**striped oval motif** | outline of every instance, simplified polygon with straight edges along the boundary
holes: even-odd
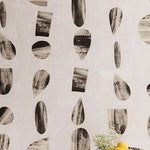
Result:
[[[38,6],[47,6],[47,0],[29,0],[30,2]]]
[[[14,115],[11,109],[7,107],[4,107],[0,108],[0,124],[4,125],[8,125],[8,124],[12,123],[12,122],[14,119]]]
[[[51,47],[49,43],[45,41],[39,41],[35,43],[34,43],[32,47],[32,51],[35,57],[42,59],[45,59],[50,55]]]
[[[126,100],[130,97],[131,93],[129,85],[119,77],[120,76],[115,75],[114,80],[114,85],[113,83],[114,87],[114,90],[116,95],[118,99],[122,100]]]
[[[91,34],[88,30],[82,29],[80,30],[75,34],[74,39],[74,48],[80,59],[83,60],[87,54],[89,50],[91,43]]]
[[[113,7],[110,11],[109,16],[110,25],[113,36],[117,31],[122,21],[123,14],[121,9],[117,7],[114,8]]]
[[[5,95],[9,93],[12,87],[13,81],[13,75],[12,68],[0,68],[0,93],[1,95]]]
[[[74,23],[76,26],[80,27],[84,24],[86,16],[86,5],[85,0],[72,0],[72,15]]]
[[[47,112],[46,107],[44,103],[45,102],[39,101],[36,106],[35,111],[35,124],[38,132],[41,134],[45,133],[47,126]]]
[[[4,28],[6,25],[6,7],[4,1],[1,1],[0,4],[0,18],[1,26]]]
[[[49,73],[44,70],[40,70],[36,72],[33,79],[33,84],[32,85],[34,96],[36,96],[42,92],[47,86],[48,85],[50,80],[50,76]]]
[[[114,130],[119,134],[123,134],[125,131],[127,127],[127,109],[109,109],[108,112],[108,126],[109,128]]]
[[[150,45],[150,35],[149,31],[150,25],[150,14],[147,15],[141,19],[141,22],[140,20],[138,30],[141,40],[145,42],[145,43]]]
[[[10,141],[9,137],[5,134],[1,134],[0,137],[0,150],[8,150],[10,142]]]
[[[49,138],[43,138],[43,139],[36,141],[31,144],[27,147],[27,150],[49,150]]]
[[[88,132],[83,128],[79,128],[75,130],[72,135],[71,142],[71,150],[90,150],[90,138]]]
[[[83,123],[85,118],[84,109],[81,97],[78,101],[78,102],[74,107],[72,114],[72,118],[71,116],[72,120],[72,121],[75,125],[79,125]]]
[[[4,59],[9,60],[13,59],[16,55],[16,49],[12,42],[5,37],[5,36],[0,33],[0,50],[1,54]]]
[[[114,59],[116,67],[117,68],[119,68],[121,63],[121,53],[120,46],[118,42],[115,42],[114,47]]]

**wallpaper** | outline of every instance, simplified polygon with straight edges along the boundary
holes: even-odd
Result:
[[[106,131],[111,128],[122,135],[123,139],[129,146],[135,150],[150,150],[150,0],[116,0],[23,0],[4,0],[0,2],[0,150],[64,150],[92,150],[96,149],[92,140],[94,135],[102,131]]]

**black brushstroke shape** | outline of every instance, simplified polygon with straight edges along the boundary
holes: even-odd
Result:
[[[47,6],[47,0],[42,0],[44,1],[38,0],[34,1],[36,0],[28,0],[33,4],[34,4],[38,6]]]
[[[124,101],[128,99],[131,95],[131,91],[129,85],[118,76],[116,74],[114,78],[114,84],[113,82],[114,89],[116,96],[119,100],[123,100]]]
[[[118,42],[115,42],[114,47],[114,59],[116,67],[117,68],[119,68],[121,63],[121,53],[120,46]]]
[[[16,55],[16,49],[12,42],[5,37],[5,36],[0,33],[0,50],[1,54],[4,59],[9,60],[13,59]]]
[[[0,4],[0,22],[2,27],[4,28],[6,25],[6,7],[4,1],[1,1]]]
[[[127,109],[112,109],[108,110],[108,126],[109,128],[114,130],[119,134],[123,134],[125,132],[127,125]]]
[[[82,29],[80,30],[76,33],[74,37],[74,41],[73,42],[76,53],[77,53],[82,61],[84,58],[87,54],[89,50],[91,43],[91,34],[88,30]]]
[[[150,83],[147,87],[147,92],[150,97]]]
[[[35,43],[34,43],[32,47],[32,51],[35,57],[42,59],[45,59],[50,55],[51,47],[49,43],[45,41],[39,41]]]
[[[72,15],[74,23],[76,26],[80,27],[84,24],[86,16],[86,5],[85,0],[72,0]]]
[[[41,101],[37,103],[35,110],[35,123],[37,130],[40,134],[44,134],[46,130],[47,126],[47,112],[46,107],[44,103],[44,102]]]
[[[138,150],[144,150],[144,149],[133,147],[129,147],[129,149]]]
[[[44,70],[40,70],[36,72],[33,79],[33,84],[32,84],[34,96],[36,96],[42,91],[46,88],[49,83],[50,79],[50,77],[49,73]]]
[[[74,71],[72,83],[72,91],[77,92],[85,92],[86,84],[87,83],[88,69],[78,68],[74,68]]]
[[[71,150],[90,150],[90,138],[88,132],[87,133],[86,129],[82,128],[79,128],[75,130],[72,135],[71,140]]]
[[[11,89],[13,82],[13,75],[12,68],[0,68],[0,94],[5,95],[9,93]]]
[[[8,150],[10,144],[10,140],[8,136],[5,134],[0,134],[0,150]]]
[[[14,119],[14,115],[11,109],[7,107],[1,107],[0,110],[0,124],[4,125],[8,125],[8,124],[12,123],[12,122]]]
[[[47,137],[48,138],[44,138],[40,140],[34,142],[27,147],[27,150],[34,150],[32,149],[37,150],[49,150],[49,138]]]
[[[78,101],[78,102],[74,107],[71,118],[73,123],[76,125],[81,125],[84,121],[85,117],[84,108],[81,97]]]
[[[38,13],[36,25],[36,30],[35,35],[37,36],[41,36],[48,37],[49,35],[51,24],[52,20],[52,16],[53,14],[52,13],[39,11]]]
[[[112,8],[110,11],[109,16],[110,25],[113,35],[115,34],[118,29],[120,25],[122,20],[123,14],[121,9],[117,7],[114,7],[116,8]]]

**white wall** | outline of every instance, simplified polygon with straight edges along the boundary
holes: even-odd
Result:
[[[7,23],[6,28],[0,29],[3,34],[15,44],[17,52],[17,55],[13,60],[9,61],[0,58],[0,67],[12,67],[14,78],[13,86],[9,94],[5,96],[0,96],[0,106],[7,106],[11,108],[15,115],[15,119],[12,124],[5,126],[0,126],[0,133],[5,133],[10,136],[11,141],[10,150],[25,150],[29,144],[39,139],[50,136],[50,150],[70,150],[72,132],[78,127],[71,122],[71,114],[74,106],[80,97],[82,97],[85,111],[85,122],[80,127],[84,127],[89,132],[91,139],[91,150],[96,149],[92,141],[92,136],[100,131],[107,130],[108,126],[107,119],[107,109],[127,108],[128,112],[128,125],[124,135],[124,141],[130,145],[142,148],[146,150],[150,149],[150,140],[148,137],[147,126],[148,118],[150,114],[150,98],[146,92],[146,88],[150,81],[150,45],[145,44],[140,38],[138,34],[138,24],[142,17],[150,13],[150,2],[146,0],[86,0],[87,7],[87,15],[85,23],[82,29],[87,29],[91,32],[92,38],[92,44],[88,54],[82,62],[75,52],[73,45],[73,36],[80,29],[73,24],[71,9],[71,0],[48,0],[48,7],[39,7],[28,2],[28,0],[5,0],[7,11]],[[53,12],[53,19],[49,38],[41,37],[35,37],[35,28],[38,10]],[[34,112],[36,104],[40,100],[44,101],[47,107],[48,113],[48,127],[45,135],[39,135],[36,130],[34,122]],[[34,99],[32,89],[32,80],[35,72],[40,69],[46,69],[51,75],[50,83],[46,89]],[[75,67],[90,69],[89,70],[86,93],[76,93],[71,91],[73,71]],[[113,85],[113,79],[115,73],[127,82],[131,89],[131,96],[128,100],[123,102],[117,99],[114,92]],[[39,60],[32,54],[31,47],[37,40],[45,40],[51,43],[52,49],[51,54],[46,60]],[[110,29],[108,16],[110,9],[117,6],[121,8],[123,12],[123,20],[119,29],[115,36],[113,37]],[[116,40],[120,43],[122,55],[122,63],[120,69],[116,69],[113,58],[113,45]]]

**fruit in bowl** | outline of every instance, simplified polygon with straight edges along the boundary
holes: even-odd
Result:
[[[106,150],[132,150],[134,149],[129,149],[127,144],[124,142],[118,142],[117,147],[113,148],[111,148],[111,147]]]

